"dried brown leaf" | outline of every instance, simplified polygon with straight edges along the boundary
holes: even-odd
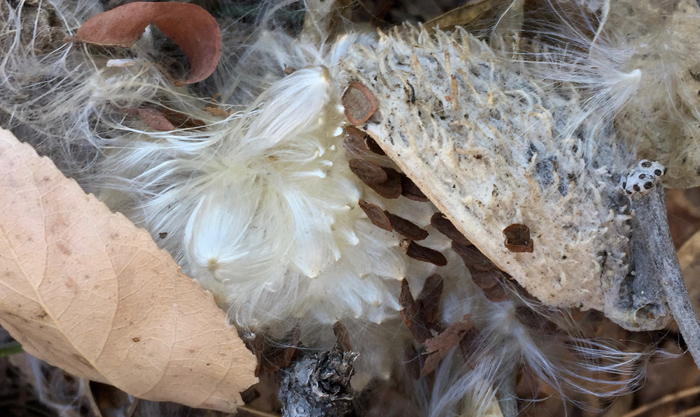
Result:
[[[176,86],[203,81],[216,69],[221,53],[221,36],[217,22],[205,9],[193,4],[174,2],[135,2],[120,6],[90,18],[78,29],[76,40],[99,45],[128,47],[133,45],[141,36],[148,25],[152,23],[182,48],[190,61],[191,73],[187,80],[176,82]]]
[[[29,145],[22,144],[8,131],[0,130],[0,165],[4,173],[0,180],[0,308],[0,324],[32,354],[75,375],[115,386],[135,396],[156,401],[174,401],[191,406],[233,412],[241,401],[239,392],[255,383],[255,358],[244,346],[235,329],[227,325],[225,313],[216,306],[212,297],[193,280],[183,274],[169,254],[159,249],[146,231],[138,228],[120,214],[114,214],[93,196],[85,194],[77,183],[64,177],[48,158],[40,158]]]
[[[468,333],[474,326],[470,320],[469,315],[465,315],[461,321],[452,324],[444,331],[438,335],[425,341],[426,351],[429,355],[426,359],[423,369],[423,374],[426,375],[432,373],[440,362]]]

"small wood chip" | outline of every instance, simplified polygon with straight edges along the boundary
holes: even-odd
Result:
[[[383,168],[370,162],[365,161],[358,159],[353,159],[349,161],[350,169],[356,176],[366,184],[370,186],[374,186],[386,182],[388,179],[388,174]]]
[[[381,155],[386,155],[384,151],[383,150],[374,139],[369,136],[365,137],[365,142],[369,150],[376,154]]]
[[[425,202],[429,201],[429,200],[413,181],[404,174],[401,174],[402,195],[407,198],[414,201]]]
[[[344,129],[344,136],[343,145],[347,152],[356,157],[361,157],[367,153],[369,149],[365,141],[366,133],[359,129],[353,126],[348,125]]]
[[[443,214],[438,212],[434,214],[431,218],[431,225],[437,230],[441,233],[449,238],[456,243],[465,246],[472,246],[472,243],[455,227],[451,221],[446,218]]]
[[[378,110],[378,101],[374,95],[365,85],[360,82],[354,82],[349,85],[342,98],[342,102],[345,109],[345,114],[349,122],[356,126],[362,125]]]
[[[390,199],[394,199],[398,198],[401,194],[401,178],[400,173],[395,170],[391,168],[383,168],[387,175],[388,179],[382,183],[373,185],[367,184],[378,194],[384,198]]]
[[[474,326],[470,320],[469,315],[465,315],[463,320],[452,324],[444,331],[438,335],[425,341],[426,351],[429,355],[425,361],[422,374],[427,375],[433,372],[442,359],[455,347],[456,347]]]
[[[342,323],[338,321],[333,326],[333,331],[336,338],[336,346],[343,352],[350,352],[353,350],[351,342],[350,343],[349,333],[346,327]]]
[[[444,284],[441,276],[437,274],[434,274],[427,278],[417,300],[424,315],[427,323],[429,326],[436,322],[439,312],[439,303],[442,293]]]
[[[461,258],[470,271],[491,271],[498,268],[495,264],[475,247],[473,246],[464,246],[453,241],[451,247]]]
[[[392,223],[385,213],[383,209],[376,205],[368,203],[363,200],[359,200],[359,206],[364,212],[372,223],[377,226],[385,230],[389,231],[393,231]]]
[[[503,230],[503,234],[505,238],[504,245],[512,252],[516,252],[521,253],[526,252],[530,253],[534,251],[533,242],[530,236],[530,230],[528,226],[521,224],[512,224]]]
[[[412,241],[410,241],[406,246],[406,254],[411,258],[421,261],[431,263],[437,266],[445,266],[447,263],[447,261],[443,254],[438,251],[422,246]]]
[[[428,232],[406,219],[396,215],[392,214],[385,210],[384,213],[390,221],[392,226],[394,230],[403,236],[409,239],[414,240],[422,240],[428,237]]]

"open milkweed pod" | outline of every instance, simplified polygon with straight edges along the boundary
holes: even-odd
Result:
[[[600,310],[625,328],[636,330],[662,328],[671,317],[663,297],[638,299],[632,292],[637,290],[629,259],[630,235],[628,204],[619,187],[620,176],[635,163],[636,156],[610,130],[588,125],[585,118],[578,118],[583,99],[574,88],[565,84],[550,85],[537,80],[523,63],[505,60],[493,52],[487,45],[458,28],[452,36],[438,30],[433,37],[418,29],[400,29],[382,35],[375,48],[353,48],[342,64],[348,83],[362,82],[378,100],[378,110],[363,127],[400,168],[476,247],[546,305]],[[515,252],[504,245],[504,231],[513,224],[528,228],[530,242]],[[572,120],[584,120],[572,128]]]

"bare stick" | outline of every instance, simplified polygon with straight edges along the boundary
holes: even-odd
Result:
[[[694,310],[682,277],[680,266],[670,233],[661,177],[666,171],[664,166],[656,162],[642,160],[628,176],[622,180],[622,188],[630,198],[632,210],[636,219],[635,226],[639,229],[634,232],[646,247],[645,253],[639,255],[647,257],[645,264],[650,271],[636,270],[636,274],[652,274],[660,280],[669,307],[692,356],[696,364],[700,369],[700,322]]]

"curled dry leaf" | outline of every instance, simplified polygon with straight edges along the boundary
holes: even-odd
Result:
[[[221,36],[217,21],[206,11],[197,5],[177,2],[135,2],[120,6],[90,18],[78,29],[76,40],[97,45],[130,47],[139,39],[148,25],[152,23],[182,48],[190,61],[191,73],[187,80],[176,82],[178,86],[202,81],[216,69],[221,53]]]
[[[256,361],[240,340],[235,329],[227,325],[225,314],[196,282],[183,274],[170,255],[158,248],[146,231],[138,228],[120,214],[114,214],[93,196],[85,194],[77,183],[64,177],[48,158],[40,158],[30,146],[19,142],[9,131],[0,130],[0,166],[3,172],[0,184],[0,324],[32,354],[75,375],[115,386],[135,396],[156,401],[173,401],[191,406],[232,412],[241,401],[239,392],[258,381],[254,376]]]

